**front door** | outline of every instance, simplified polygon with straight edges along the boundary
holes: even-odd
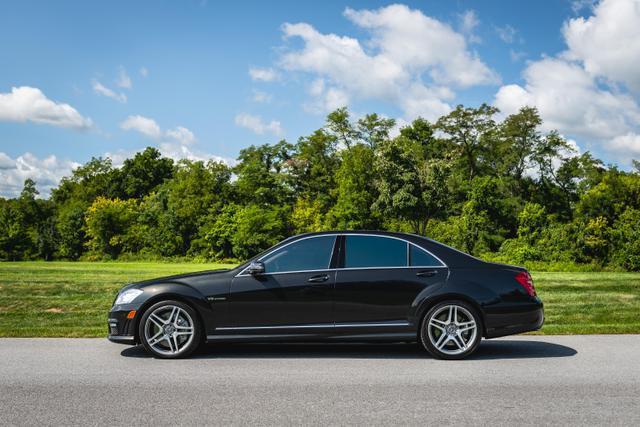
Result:
[[[332,256],[337,236],[328,235],[303,238],[275,250],[260,259],[265,265],[265,273],[257,275],[242,273],[235,277],[232,282],[229,303],[230,315],[233,327],[239,330],[259,329],[264,331],[281,329],[289,326],[301,329],[328,326],[332,326],[333,321],[332,304],[332,294],[336,272],[331,268]]]

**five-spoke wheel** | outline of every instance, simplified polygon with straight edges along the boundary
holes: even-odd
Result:
[[[420,333],[423,346],[434,356],[443,359],[461,359],[473,353],[477,348],[481,340],[482,334],[481,320],[475,309],[466,303],[459,301],[444,301],[431,308],[424,317]]]
[[[175,301],[162,301],[149,308],[145,313],[140,323],[139,334],[144,347],[154,355],[161,358],[175,358],[187,356],[197,348],[200,342],[200,325],[196,314],[191,307],[181,302]]]

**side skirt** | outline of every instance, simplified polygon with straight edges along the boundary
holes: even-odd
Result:
[[[304,341],[311,342],[334,341],[357,342],[412,342],[417,340],[417,330],[407,321],[394,321],[392,322],[378,322],[356,323],[301,325],[286,325],[251,327],[225,327],[217,328],[214,334],[207,336],[207,342],[271,342]]]

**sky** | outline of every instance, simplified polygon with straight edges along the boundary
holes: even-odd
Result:
[[[419,116],[433,120],[461,104],[474,107],[486,102],[500,108],[502,118],[527,104],[538,108],[544,120],[544,131],[557,130],[582,152],[589,151],[606,162],[626,169],[640,155],[640,0],[452,1],[425,0],[396,3],[377,1],[328,1],[218,2],[211,0],[158,1],[2,1],[0,14],[0,196],[15,197],[28,177],[35,180],[43,198],[74,168],[94,157],[111,157],[115,165],[150,145],[172,158],[213,159],[233,164],[241,148],[287,139],[290,143],[322,126],[327,112],[347,105],[355,118],[371,112],[397,119],[398,128]]]

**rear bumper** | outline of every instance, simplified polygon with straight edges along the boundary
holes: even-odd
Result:
[[[542,326],[544,322],[544,309],[542,303],[538,298],[536,302],[508,311],[503,311],[495,313],[487,314],[486,338],[494,338],[504,336],[539,330]]]

